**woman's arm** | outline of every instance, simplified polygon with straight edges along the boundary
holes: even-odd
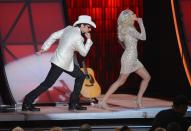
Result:
[[[134,37],[141,40],[146,40],[146,34],[142,19],[143,18],[137,18],[137,21],[140,27],[141,31],[141,33],[139,32],[134,28],[129,28],[128,30],[128,34],[129,34]]]

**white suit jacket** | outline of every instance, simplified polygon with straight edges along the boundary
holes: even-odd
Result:
[[[67,27],[52,34],[51,35],[44,43],[41,48],[43,51],[47,51],[54,42],[58,39],[59,39],[59,43],[57,48],[54,54],[51,59],[51,62],[67,71],[73,71],[74,67],[74,62],[73,58],[74,54],[75,51],[79,52],[80,55],[85,56],[86,56],[90,49],[93,43],[91,40],[92,39],[87,39],[85,46],[84,43],[84,39],[81,35],[81,32],[79,27],[67,26]]]

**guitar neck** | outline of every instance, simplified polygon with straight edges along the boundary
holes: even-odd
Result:
[[[88,73],[85,63],[85,61],[83,61],[82,64],[84,71],[85,74],[88,75]]]

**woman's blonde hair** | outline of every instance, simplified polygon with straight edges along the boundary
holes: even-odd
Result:
[[[127,9],[123,11],[122,11],[119,16],[117,21],[118,25],[117,31],[118,33],[118,38],[120,42],[123,42],[124,41],[124,37],[127,33],[127,27],[129,26],[133,26],[133,20],[131,14],[130,14],[132,11],[128,9]]]

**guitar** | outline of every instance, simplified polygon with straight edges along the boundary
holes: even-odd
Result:
[[[85,81],[84,79],[83,85],[81,91],[81,95],[86,98],[91,98],[89,99],[95,98],[101,94],[101,89],[98,83],[95,79],[94,72],[91,68],[86,68],[85,62],[84,61],[82,62],[83,68],[80,69],[84,72],[84,73],[86,76]]]

